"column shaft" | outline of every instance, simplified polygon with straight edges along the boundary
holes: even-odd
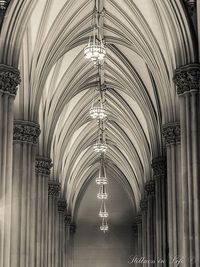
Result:
[[[10,66],[0,64],[0,186],[0,250],[0,267],[10,267],[10,259],[11,237],[11,211],[12,201],[11,203],[12,195],[12,168],[13,160],[12,162],[13,144],[13,115],[14,99],[17,91],[17,87],[20,82],[20,75],[18,70]]]
[[[57,181],[53,180],[49,180],[48,191],[48,257],[48,261],[47,266],[50,267],[58,266],[59,265],[55,265],[57,258],[58,251],[56,251],[57,246],[57,238],[56,233],[57,235],[56,229],[58,229],[56,221],[57,221],[57,216],[56,216],[58,212],[57,209],[57,199],[59,195],[60,189],[60,185]]]
[[[10,266],[16,266],[17,264],[21,267],[30,266],[35,266],[35,249],[36,227],[36,190],[35,167],[35,145],[37,144],[40,131],[38,125],[32,122],[22,121],[15,121],[14,128],[13,167],[12,200],[12,218],[11,229],[12,233],[11,244],[11,261]]]
[[[181,167],[182,183],[183,205],[183,244],[182,249],[184,258],[184,262],[183,266],[199,266],[200,262],[199,254],[200,246],[200,232],[199,228],[200,222],[199,211],[200,207],[199,198],[200,190],[198,178],[199,172],[199,140],[198,136],[200,124],[198,117],[199,105],[200,64],[189,64],[176,69],[174,77],[174,80],[177,86],[177,92],[179,96],[180,104],[180,111],[181,133],[182,136],[181,141]]]
[[[36,175],[36,191],[37,203],[36,224],[36,267],[47,267],[47,235],[48,215],[48,181],[50,174],[50,169],[52,165],[51,163],[51,159],[43,157],[37,156],[36,159],[35,171]]]
[[[169,123],[163,126],[163,135],[165,139],[167,148],[167,212],[168,236],[169,258],[169,263],[172,266],[176,266],[176,262],[174,260],[178,257],[179,259],[183,257],[180,249],[180,245],[179,241],[181,240],[182,232],[182,220],[181,222],[182,214],[181,204],[182,202],[182,190],[180,180],[180,126],[179,122],[172,122],[174,123]]]

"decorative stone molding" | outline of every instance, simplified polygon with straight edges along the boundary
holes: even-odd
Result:
[[[155,195],[155,180],[151,180],[147,182],[145,186],[145,189],[147,193],[147,196],[151,196]]]
[[[154,179],[158,179],[166,177],[167,170],[167,166],[166,159],[165,157],[159,157],[152,160],[152,162],[151,167],[152,165],[153,171],[153,175]]]
[[[63,199],[58,199],[57,204],[58,208],[58,212],[64,213],[65,210],[67,206],[66,201]]]
[[[76,225],[73,223],[71,223],[70,226],[70,233],[73,234],[75,233],[76,229]]]
[[[35,168],[35,173],[38,175],[49,176],[50,174],[50,170],[53,165],[51,162],[51,159],[49,158],[38,156],[36,157]]]
[[[147,211],[148,209],[148,202],[147,198],[142,198],[144,199],[141,199],[140,203],[140,207],[142,211]]]
[[[59,196],[60,188],[60,183],[57,183],[59,182],[53,180],[49,180],[48,187],[48,195],[53,197],[57,197]]]
[[[20,74],[19,70],[13,67],[7,65],[1,64],[0,65],[0,93],[5,94],[7,94],[11,96],[16,96],[17,88],[21,81]]]
[[[190,15],[192,16],[196,10],[196,0],[184,0],[185,4],[186,7]]]
[[[186,92],[193,91],[199,91],[200,81],[200,64],[188,64],[190,65],[185,65],[181,67],[176,69],[174,75],[174,81],[177,86],[177,94],[181,95],[182,94]]]
[[[18,142],[27,143],[34,145],[35,145],[38,143],[38,139],[40,134],[40,129],[38,124],[33,122],[20,120],[16,120],[15,122],[14,120],[13,138],[14,142]]]
[[[70,226],[72,218],[70,214],[67,214],[65,217],[64,222],[65,220],[65,226],[68,227]]]
[[[179,143],[181,138],[180,125],[180,123],[178,122],[174,122],[170,123],[163,125],[162,130],[162,134],[165,139],[166,143],[166,145],[169,145]]]

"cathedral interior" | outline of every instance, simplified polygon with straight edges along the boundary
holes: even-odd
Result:
[[[145,266],[200,267],[200,142],[199,138],[200,116],[199,94],[200,82],[200,0],[0,0],[0,267],[112,267]]]

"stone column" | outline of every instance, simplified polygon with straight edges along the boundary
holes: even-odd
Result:
[[[198,35],[198,31],[197,16],[198,15],[197,8],[197,2],[199,2],[199,0],[184,0],[185,4],[185,7],[187,11],[188,17],[189,19],[190,17],[190,21],[193,25],[194,29],[195,30],[197,35]]]
[[[142,217],[141,215],[137,215],[135,219],[135,223],[137,226],[138,233],[137,236],[137,254],[138,258],[141,258],[143,256],[142,253]]]
[[[157,262],[157,266],[168,266],[167,263],[167,259],[166,255],[168,250],[167,246],[166,233],[167,235],[166,228],[167,227],[166,220],[167,220],[166,215],[166,179],[167,171],[166,158],[162,157],[159,157],[152,160],[153,176],[155,180],[155,189],[156,211],[156,242]]]
[[[147,211],[147,259],[149,260],[156,261],[156,234],[155,236],[156,231],[156,227],[155,214],[156,210],[155,197],[155,181],[153,180],[151,180],[147,182],[145,186],[145,189],[147,193],[148,208]],[[153,264],[149,263],[148,266],[150,266]]]
[[[172,122],[174,123],[169,123],[163,126],[162,133],[166,143],[167,157],[167,212],[168,234],[169,258],[169,262],[171,266],[176,266],[176,263],[174,261],[175,258],[182,258],[183,256],[181,248],[182,242],[182,190],[181,186],[182,182],[180,173],[181,171],[180,161],[181,157],[180,148],[180,126],[179,122]]]
[[[70,225],[70,231],[69,242],[68,246],[69,244],[69,250],[68,248],[69,256],[68,254],[69,260],[69,267],[73,267],[74,265],[74,235],[76,230],[76,226],[75,223],[72,222]]]
[[[199,98],[200,76],[200,64],[189,64],[179,68],[175,71],[174,80],[177,86],[177,92],[179,96],[180,104],[181,146],[181,167],[182,185],[183,203],[182,201],[183,209],[183,245],[182,249],[185,260],[183,266],[200,266],[200,215],[200,204],[199,167],[199,158],[200,144],[199,140],[200,112]]]
[[[147,238],[147,216],[148,204],[148,200],[145,196],[142,200],[141,198],[140,206],[142,214],[142,259],[143,257],[146,261],[148,258],[147,241],[148,241]],[[143,265],[141,265],[146,267],[148,266],[147,263],[143,263]]]
[[[42,157],[37,155],[36,160],[35,170],[36,176],[36,184],[37,204],[36,225],[36,267],[48,267],[47,264],[47,244],[48,234],[47,230],[48,222],[48,182],[50,174],[50,170],[52,166],[50,158]]]
[[[64,216],[64,212],[66,208],[66,201],[63,199],[58,199],[57,206],[58,204],[58,228],[59,232],[58,239],[58,253],[59,251],[58,265],[56,266],[63,267],[64,257],[64,252],[65,254],[64,247],[64,241],[65,229]]]
[[[135,222],[132,227],[133,235],[133,251],[132,249],[133,255],[131,256],[135,257],[138,257],[138,226]]]
[[[54,267],[59,265],[55,265],[56,261],[56,256],[58,253],[58,251],[56,251],[56,237],[58,233],[56,233],[56,225],[57,205],[57,199],[59,195],[60,189],[60,185],[57,181],[53,180],[49,180],[48,189],[48,239],[47,258],[47,266],[50,267]]]
[[[14,101],[17,91],[17,87],[20,82],[20,75],[18,70],[12,67],[0,63],[0,267],[10,267],[10,258],[11,236],[11,225],[12,185],[12,169],[13,161],[12,157],[13,149],[13,127]]]
[[[134,266],[138,266],[138,265],[137,261],[141,260],[143,256],[142,253],[142,217],[141,215],[137,215],[135,218],[134,223],[132,228],[133,230],[133,253],[130,258],[129,260],[129,264],[132,264]]]
[[[69,267],[70,265],[69,256],[70,252],[69,248],[70,242],[69,243],[70,237],[70,229],[71,219],[71,215],[69,214],[68,213],[65,217],[65,227],[64,244],[64,254],[63,267]]]
[[[13,141],[14,139],[13,150],[13,172],[12,195],[12,220],[11,229],[12,233],[11,242],[11,256],[10,267],[18,266],[22,267],[29,266],[35,266],[36,252],[35,248],[36,236],[36,215],[37,207],[36,188],[35,165],[35,160],[36,146],[38,142],[38,138],[40,133],[39,125],[33,122],[20,120],[15,120],[14,124]]]

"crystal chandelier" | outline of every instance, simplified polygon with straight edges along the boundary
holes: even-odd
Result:
[[[109,228],[107,223],[106,218],[103,218],[102,220],[102,224],[100,226],[100,230],[104,232],[105,234],[106,230],[107,232]]]
[[[107,180],[106,174],[105,167],[103,159],[101,159],[99,173],[99,175],[96,179],[96,184],[99,185],[107,184],[108,181]]]
[[[106,185],[102,184],[99,189],[99,191],[97,195],[97,198],[101,200],[106,199],[107,199],[108,196],[106,192],[105,186]]]
[[[105,153],[107,149],[107,145],[105,141],[104,142],[100,140],[95,144],[94,144],[93,148],[96,153]]]
[[[94,10],[92,22],[92,36],[89,37],[89,41],[87,45],[84,49],[84,54],[86,59],[90,59],[95,64],[97,64],[98,60],[103,60],[106,54],[106,50],[104,45],[103,42],[101,33],[102,29],[99,23],[99,18],[101,14],[98,12],[96,8]]]
[[[104,108],[102,103],[101,102],[99,106],[94,106],[92,105],[91,109],[90,107],[90,117],[93,119],[103,119],[107,117],[106,111],[105,108]]]
[[[96,153],[102,153],[102,154],[106,152],[108,147],[107,146],[106,142],[103,127],[104,129],[104,125],[102,121],[99,121],[99,130],[97,142],[93,145],[93,148]]]
[[[100,210],[99,215],[101,218],[107,218],[108,216],[108,212],[106,210],[106,206],[104,201],[102,201]]]
[[[101,67],[97,70],[99,71],[98,76],[99,74],[99,79],[97,88],[95,88],[94,93],[93,99],[92,101],[92,105],[90,109],[90,117],[93,119],[97,119],[102,120],[106,118],[107,116],[106,110],[105,107],[105,102],[106,104],[105,98],[105,94],[106,88],[103,81],[101,80],[103,79],[102,77],[104,73],[103,74],[102,69]],[[99,100],[97,103],[93,103],[95,102],[95,93],[98,92],[99,96]]]
[[[1,10],[5,11],[7,7],[7,1],[5,0],[0,0],[0,10]]]

